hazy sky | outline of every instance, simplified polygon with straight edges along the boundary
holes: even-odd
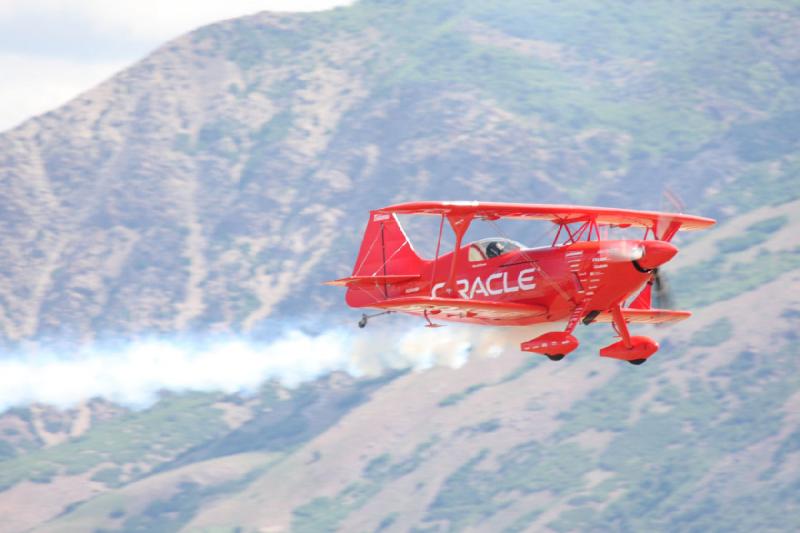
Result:
[[[0,0],[0,131],[8,130],[26,119],[57,107],[145,55],[163,42],[204,24],[266,10],[285,11],[313,11],[349,4],[350,0]]]

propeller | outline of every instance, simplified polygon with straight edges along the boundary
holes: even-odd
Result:
[[[669,309],[673,308],[674,302],[667,278],[658,267],[653,270],[653,304],[655,308],[662,309]],[[662,192],[662,198],[675,212],[680,213],[684,212],[686,206],[681,197],[670,188],[665,186]],[[659,227],[666,228],[670,222],[666,220],[659,220]]]
[[[652,273],[653,285],[652,298],[653,296],[653,307],[657,309],[671,309],[673,306],[673,300],[671,291],[665,275],[661,272],[659,268],[655,268]]]

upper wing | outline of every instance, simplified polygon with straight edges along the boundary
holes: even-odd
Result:
[[[585,206],[537,204],[496,203],[484,202],[441,202],[425,201],[393,205],[379,210],[381,212],[403,214],[418,214],[471,215],[485,219],[512,218],[536,220],[548,220],[558,224],[578,223],[593,219],[601,225],[631,226],[654,229],[667,220],[669,224],[680,223],[680,230],[698,230],[707,228],[714,224],[715,220],[704,217],[683,214]]]
[[[417,314],[422,314],[426,312],[433,318],[438,317],[448,320],[476,322],[491,324],[524,325],[535,321],[546,314],[547,310],[544,306],[502,302],[470,300],[454,298],[438,298],[420,296],[389,299],[370,305],[372,307]]]

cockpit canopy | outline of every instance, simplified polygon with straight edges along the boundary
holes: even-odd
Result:
[[[468,254],[468,260],[474,262],[494,258],[525,247],[521,243],[505,238],[485,238],[470,244]]]

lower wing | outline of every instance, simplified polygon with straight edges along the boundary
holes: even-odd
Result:
[[[472,322],[500,325],[523,325],[538,322],[546,315],[547,309],[543,306],[504,302],[468,300],[452,298],[414,297],[401,297],[378,302],[369,306],[383,309],[421,315],[426,313],[429,317],[455,321]]]
[[[691,312],[687,311],[655,309],[643,309],[623,308],[621,311],[626,322],[631,323],[658,324],[662,323],[682,321],[691,316]],[[610,310],[599,314],[596,318],[594,322],[609,323],[613,321]]]

